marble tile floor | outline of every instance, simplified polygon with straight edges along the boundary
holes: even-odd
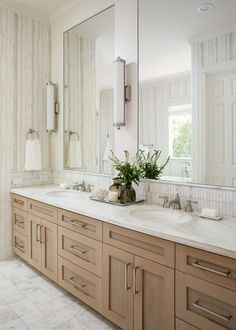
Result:
[[[75,298],[67,293],[62,289],[42,275],[20,259],[17,258],[0,262],[0,330],[10,329],[23,330],[27,329],[38,330],[46,330],[50,329],[55,330],[115,330],[119,329],[93,310]]]

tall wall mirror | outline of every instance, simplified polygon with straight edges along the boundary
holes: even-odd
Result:
[[[236,187],[236,23],[235,0],[212,0],[211,4],[196,0],[139,0],[139,96],[139,148],[147,152],[153,149],[158,149],[162,150],[161,163],[170,155],[170,160],[163,173],[161,179],[175,181]]]
[[[76,26],[64,33],[64,168],[68,169],[88,172],[93,173],[112,174],[112,165],[108,155],[108,151],[113,148],[114,133],[113,122],[113,71],[114,49],[114,7],[111,7],[104,11]]]

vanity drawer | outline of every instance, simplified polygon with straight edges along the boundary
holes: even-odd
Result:
[[[26,236],[28,235],[28,222],[27,213],[24,211],[20,209],[13,207],[12,210],[12,216],[13,230],[14,230]]]
[[[27,198],[23,197],[19,195],[13,194],[11,194],[12,200],[12,206],[19,209],[26,211],[27,211]]]
[[[13,230],[13,249],[14,253],[18,255],[25,260],[28,261],[28,241],[27,237],[21,234],[20,233]]]
[[[59,209],[58,212],[58,224],[62,226],[72,230],[90,237],[101,241],[102,239],[102,222],[86,216],[72,212],[67,211],[65,210]]]
[[[103,241],[106,243],[139,256],[141,256],[145,258],[173,268],[174,267],[175,245],[174,243],[166,240],[161,239],[148,235],[137,232],[117,226],[105,223],[103,225]]]
[[[54,223],[57,223],[57,208],[47,204],[33,200],[28,200],[28,212],[34,215],[44,219],[50,221]]]
[[[236,292],[224,288],[211,283],[177,271],[176,274],[176,316],[203,330],[209,330],[236,329]]]
[[[190,324],[183,321],[177,318],[176,319],[176,330],[199,330],[199,328],[197,328],[191,325]]]
[[[102,275],[102,243],[98,241],[85,236],[67,229],[59,226],[58,231],[58,241],[59,255],[64,258],[89,271],[101,277]]]
[[[236,291],[236,260],[201,250],[177,244],[176,249],[176,268],[181,271],[195,276],[230,289]]]
[[[102,279],[91,273],[60,257],[58,259],[58,284],[85,303],[93,308],[99,312],[101,312],[102,283]]]

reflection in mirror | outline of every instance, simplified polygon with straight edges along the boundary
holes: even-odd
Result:
[[[109,152],[113,147],[114,130],[113,125],[113,70],[114,48],[114,9],[111,7],[64,33],[64,168],[94,173],[112,174],[112,163],[109,157]]]
[[[163,174],[162,179],[236,187],[236,4],[235,0],[214,0],[211,5],[204,5],[198,0],[139,0],[139,56],[140,60],[139,75],[140,79],[139,118],[139,148],[147,151],[153,148],[162,150],[162,162],[168,155],[172,156]]]

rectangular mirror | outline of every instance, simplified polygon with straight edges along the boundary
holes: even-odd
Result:
[[[161,179],[166,180],[225,186],[236,187],[236,5],[235,0],[215,0],[210,4],[203,4],[197,0],[139,0],[139,137],[139,148],[147,152],[153,149],[158,149],[162,151],[160,163],[164,163],[165,159],[170,155],[170,160],[163,173]]]
[[[114,49],[114,7],[111,7],[104,11],[76,26],[64,33],[64,168],[69,169],[93,173],[112,174],[112,165],[108,155],[110,149],[113,149],[114,132],[113,123],[113,71]]]

